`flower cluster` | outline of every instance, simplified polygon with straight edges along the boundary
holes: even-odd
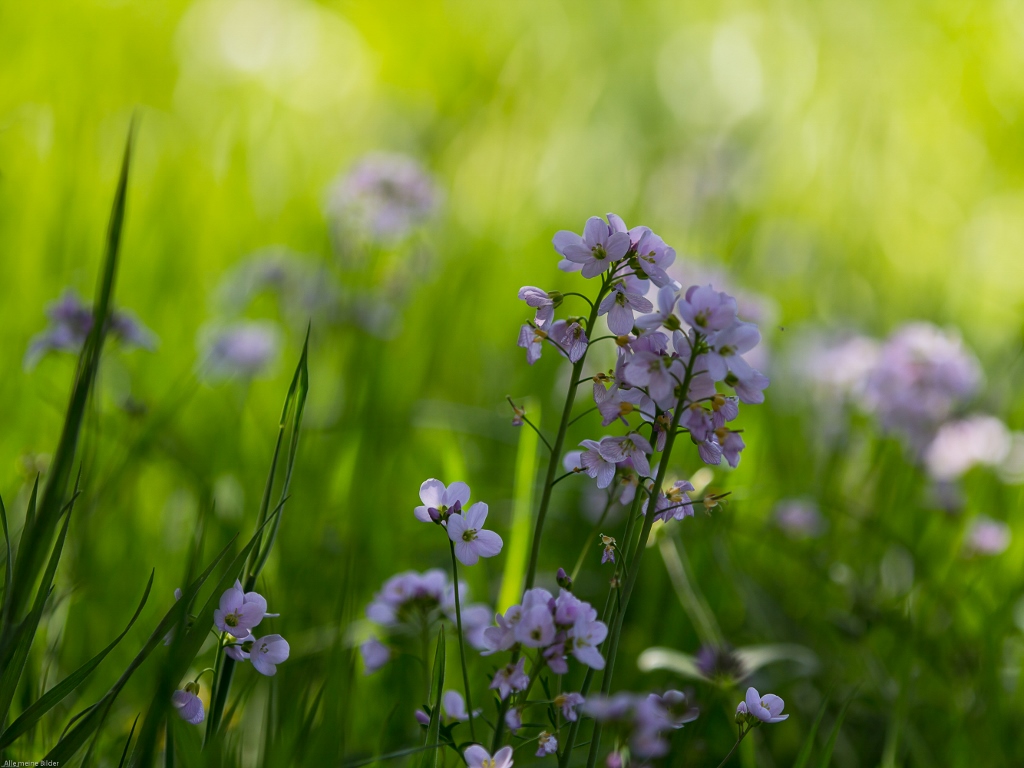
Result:
[[[777,723],[785,720],[790,716],[787,714],[783,715],[784,701],[778,696],[774,694],[767,694],[762,697],[755,688],[749,687],[746,692],[745,699],[738,704],[736,711],[736,722],[740,724],[755,725],[762,723]]]
[[[266,676],[276,675],[277,666],[289,658],[290,650],[288,642],[279,634],[271,634],[258,637],[252,632],[266,618],[275,618],[281,614],[267,612],[267,600],[256,591],[245,592],[240,581],[236,580],[233,586],[223,593],[214,612],[214,627],[221,635],[220,647],[228,657],[237,662],[249,661],[257,672]],[[172,703],[181,717],[191,724],[198,724],[204,720],[204,709],[198,694],[200,689],[198,677],[172,694]],[[181,590],[175,590],[176,601],[181,597]]]
[[[512,605],[504,614],[495,615],[496,626],[489,627],[483,632],[484,655],[505,651],[519,652],[522,648],[537,650],[538,668],[544,664],[557,675],[568,673],[568,655],[573,656],[578,662],[597,670],[604,669],[605,661],[597,647],[607,636],[607,626],[597,618],[597,611],[590,605],[563,588],[556,597],[542,587],[526,590],[521,604]],[[521,656],[518,661],[499,670],[491,685],[504,700],[513,692],[525,690],[529,681],[524,668],[524,660]]]
[[[366,609],[366,616],[382,629],[394,634],[418,634],[422,629],[443,618],[455,623],[455,588],[444,570],[431,569],[422,573],[411,571],[400,573],[388,579]],[[463,630],[467,640],[475,649],[487,648],[483,637],[484,631],[491,623],[491,610],[487,605],[462,603]],[[373,672],[391,660],[392,650],[375,636],[362,643],[361,650],[367,675]],[[468,599],[468,587],[460,581],[459,590],[460,600]]]
[[[33,368],[39,360],[51,351],[58,351],[76,353],[80,351],[93,327],[93,308],[80,297],[74,290],[69,288],[65,290],[61,297],[47,307],[48,327],[31,340],[23,362],[27,369]],[[107,329],[110,335],[121,343],[126,348],[140,348],[152,350],[156,347],[157,340],[155,335],[137,320],[133,314],[125,310],[114,309],[110,312]]]
[[[698,717],[699,711],[690,705],[685,694],[674,689],[662,694],[638,694],[623,692],[608,696],[593,696],[588,698],[582,707],[582,712],[612,731],[618,743],[628,744],[631,755],[644,759],[664,756],[668,751],[669,745],[665,736],[673,730],[680,728]]]

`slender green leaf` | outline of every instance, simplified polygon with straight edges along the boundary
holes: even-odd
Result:
[[[855,690],[846,700],[841,708],[836,720],[833,726],[820,760],[818,764],[820,768],[827,768],[830,764],[833,751],[843,722],[855,695]]]
[[[445,669],[445,640],[444,627],[442,626],[439,631],[433,668],[431,712],[430,719],[428,723],[424,748],[430,750],[421,757],[420,768],[434,768],[438,765],[440,752],[436,749],[429,749],[439,745],[441,703],[444,685]]]
[[[140,615],[148,599],[153,583],[153,574],[152,572],[142,598],[135,612],[122,632],[106,647],[102,651],[63,680],[55,685],[27,709],[0,736],[0,750],[4,749],[30,728],[44,715],[86,680],[112,650],[128,633]]]
[[[10,595],[10,588],[12,576],[12,553],[6,509],[1,496],[0,498],[0,521],[2,525],[5,542],[6,553],[5,564],[4,587],[4,601],[3,606],[6,606]]]
[[[123,768],[127,757],[128,751],[141,712],[136,717],[131,728],[119,761],[118,768]]]
[[[233,537],[197,579],[183,590],[181,599],[166,613],[142,648],[121,676],[102,698],[79,717],[75,726],[67,731],[47,755],[46,759],[62,764],[66,763],[102,725],[114,701],[137,669],[160,643],[172,628],[182,625],[187,608],[217,566],[226,555],[234,541]]]
[[[27,517],[14,567],[11,596],[5,609],[4,621],[0,629],[0,635],[6,635],[14,623],[19,621],[38,572],[39,564],[57,526],[70,478],[87,405],[99,365],[110,313],[123,225],[134,125],[134,120],[127,139],[107,233],[105,254],[93,310],[92,328],[81,352],[61,434],[50,467],[48,480],[40,498],[38,509],[33,517]],[[7,668],[9,662],[7,656],[0,656],[0,666]]]
[[[32,609],[18,628],[9,662],[0,675],[0,723],[5,722],[19,682],[23,673],[33,639],[45,606],[46,600],[50,593],[50,587],[59,562],[71,517],[70,511],[66,516],[62,527],[52,551]]]
[[[813,750],[817,733],[821,722],[829,704],[829,698],[827,695],[821,705],[812,726],[805,739],[797,759],[791,768],[806,768]]]

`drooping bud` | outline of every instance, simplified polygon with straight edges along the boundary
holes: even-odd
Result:
[[[571,579],[563,568],[559,567],[556,574],[556,583],[562,588],[570,592],[572,591],[573,583]]]

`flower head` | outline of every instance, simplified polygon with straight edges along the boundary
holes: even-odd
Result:
[[[464,755],[468,768],[510,768],[513,764],[513,751],[511,746],[505,746],[494,753],[493,757],[481,746],[475,744],[466,748]]]
[[[538,739],[538,748],[535,754],[538,757],[543,757],[547,755],[556,753],[558,748],[558,742],[556,737],[546,730],[540,733]]]
[[[375,637],[371,637],[360,646],[360,650],[364,663],[364,673],[367,675],[371,674],[385,665],[391,659],[391,650],[383,644]]]
[[[424,522],[444,523],[451,514],[458,514],[463,506],[468,504],[471,492],[469,486],[463,482],[455,482],[446,487],[440,480],[430,478],[421,484],[419,494],[422,504],[414,508],[414,514],[417,520]]]
[[[784,701],[776,695],[768,694],[761,696],[755,688],[749,687],[746,693],[744,703],[747,715],[765,723],[776,723],[787,719],[789,715],[783,715]]]
[[[525,690],[529,683],[529,678],[525,672],[525,659],[521,658],[514,664],[508,664],[503,668],[499,669],[492,681],[490,688],[498,691],[501,699],[507,698],[511,693]]]
[[[180,717],[190,724],[195,725],[203,722],[205,714],[203,704],[198,695],[199,685],[195,682],[188,682],[182,690],[175,690],[172,695],[172,704]]]
[[[237,638],[243,638],[250,634],[250,630],[258,625],[267,614],[267,602],[262,596],[255,592],[244,592],[241,584],[237,579],[235,585],[223,593],[220,599],[219,606],[214,612],[214,623],[219,631],[228,633]]]
[[[282,663],[288,659],[290,652],[289,644],[278,633],[253,641],[250,651],[250,661],[255,669],[260,673],[267,676],[272,676],[276,674],[276,665]]]
[[[488,512],[488,505],[482,502],[477,502],[458,515],[453,515],[448,518],[447,529],[449,537],[455,544],[455,554],[459,561],[468,566],[474,565],[480,557],[493,557],[501,551],[503,543],[499,535],[483,528]]]
[[[653,308],[652,303],[640,294],[629,292],[622,282],[616,282],[611,290],[600,303],[598,315],[607,315],[608,327],[613,334],[620,335],[628,334],[632,331],[634,324],[634,311],[642,313],[650,312]]]
[[[581,270],[584,277],[589,279],[598,276],[607,270],[611,264],[623,258],[630,249],[631,243],[628,233],[621,231],[613,231],[612,227],[599,217],[591,217],[587,222],[582,236],[565,230],[557,232],[553,239],[555,248],[563,257],[565,263],[558,265],[566,271]]]

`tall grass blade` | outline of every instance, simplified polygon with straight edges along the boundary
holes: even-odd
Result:
[[[531,537],[533,498],[538,465],[537,454],[539,440],[537,432],[532,429],[521,428],[515,466],[513,512],[504,573],[499,595],[497,610],[503,611],[520,600],[527,564]],[[529,401],[524,404],[535,419],[539,419],[540,408],[536,403]]]
[[[22,618],[32,586],[36,580],[43,552],[48,547],[57,526],[66,495],[87,405],[99,365],[111,308],[123,227],[134,127],[134,121],[128,134],[107,233],[105,254],[93,310],[92,328],[81,352],[60,438],[49,469],[49,477],[40,498],[36,515],[26,521],[14,568],[10,603],[6,608],[0,635],[7,635],[14,623]],[[6,668],[10,662],[6,656],[0,656],[0,667]]]
[[[12,576],[12,551],[6,509],[1,496],[0,499],[0,522],[2,526],[5,543],[6,554],[5,563],[4,586],[4,596],[2,606],[5,607],[9,599]]]
[[[820,725],[829,703],[829,697],[826,696],[806,737],[796,760],[792,768],[806,768],[809,762],[811,754],[813,750],[817,733]]]
[[[122,632],[98,654],[54,686],[27,709],[0,736],[0,750],[4,749],[30,728],[44,715],[87,679],[105,658],[127,634],[140,616],[150,594],[153,582],[154,575],[152,572],[142,598],[135,612]]]
[[[76,724],[66,732],[44,759],[62,764],[66,763],[102,725],[116,698],[135,672],[162,641],[171,629],[182,624],[188,607],[216,567],[226,555],[234,542],[233,537],[198,578],[183,590],[182,598],[166,613],[142,648],[121,676],[102,698],[79,716]]]
[[[836,720],[833,726],[820,760],[818,764],[819,768],[827,768],[830,764],[833,751],[844,720],[850,705],[854,698],[856,691],[854,691],[846,700],[841,708]]]
[[[439,762],[439,750],[435,748],[440,744],[440,726],[441,704],[444,684],[446,656],[444,626],[439,631],[433,667],[431,712],[426,734],[424,749],[430,750],[424,753],[420,761],[420,768],[436,768]]]
[[[127,757],[130,744],[140,715],[137,715],[133,723],[124,747],[118,764],[118,768],[123,768]]]

